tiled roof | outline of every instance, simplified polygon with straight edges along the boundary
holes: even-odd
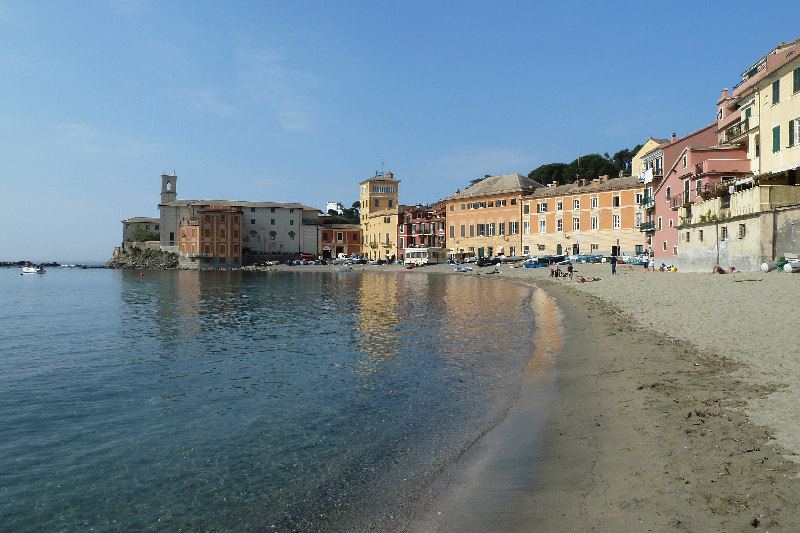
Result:
[[[465,198],[497,193],[530,190],[543,186],[539,183],[534,181],[518,173],[512,173],[495,176],[489,176],[462,191],[457,193],[450,197],[450,199]]]
[[[123,223],[159,223],[161,218],[146,217],[135,217],[120,221]]]
[[[271,207],[301,209],[305,211],[313,211],[322,212],[318,209],[298,203],[264,202],[239,201],[219,200],[173,200],[158,205],[178,207],[183,206],[223,206],[246,207],[262,207],[267,208]]]
[[[580,186],[576,183],[567,184],[555,187],[543,187],[536,190],[532,195],[533,198],[542,197],[565,195],[595,191],[599,191],[611,189],[624,188],[640,185],[637,176],[627,176],[625,177],[608,179],[606,182],[590,182],[584,186]]]

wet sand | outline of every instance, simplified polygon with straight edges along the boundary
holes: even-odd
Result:
[[[601,281],[586,284],[548,278],[545,269],[511,269],[501,265],[495,278],[535,284],[553,298],[564,334],[553,365],[537,364],[548,359],[533,355],[534,366],[519,402],[504,421],[483,437],[416,503],[411,519],[396,527],[401,531],[800,531],[800,422],[795,414],[800,405],[800,339],[790,311],[800,295],[800,276],[778,273],[741,273],[725,275],[643,272],[641,267],[623,268],[612,278],[609,265],[576,265],[581,275],[602,277]],[[441,265],[409,271],[414,275],[486,275],[483,268],[467,274],[454,273],[451,266]],[[552,395],[536,394],[537,384],[554,384]],[[356,269],[396,269],[400,267],[360,266]]]

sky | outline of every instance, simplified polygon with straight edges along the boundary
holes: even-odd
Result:
[[[800,3],[786,2],[768,16],[755,16],[753,2],[475,1],[245,1],[89,0],[72,1],[0,0],[0,262],[21,260],[93,263],[106,261],[121,240],[123,218],[157,215],[162,172],[177,172],[177,198],[296,202],[324,210],[327,200],[349,205],[359,200],[359,183],[381,171],[395,173],[402,204],[433,203],[482,176],[529,171],[549,162],[569,162],[586,153],[613,153],[656,137],[683,136],[714,121],[720,90],[737,84],[743,71],[781,42],[800,38]]]

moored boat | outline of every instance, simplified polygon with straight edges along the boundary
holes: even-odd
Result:
[[[22,269],[22,274],[43,274],[46,272],[44,268],[45,267],[37,266],[23,266]]]

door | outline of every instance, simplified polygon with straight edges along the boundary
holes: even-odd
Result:
[[[687,179],[684,182],[684,187],[683,204],[685,204],[689,202],[690,190],[690,181],[691,180]]]
[[[556,255],[562,255],[562,245],[560,244],[558,244],[556,250]]]

